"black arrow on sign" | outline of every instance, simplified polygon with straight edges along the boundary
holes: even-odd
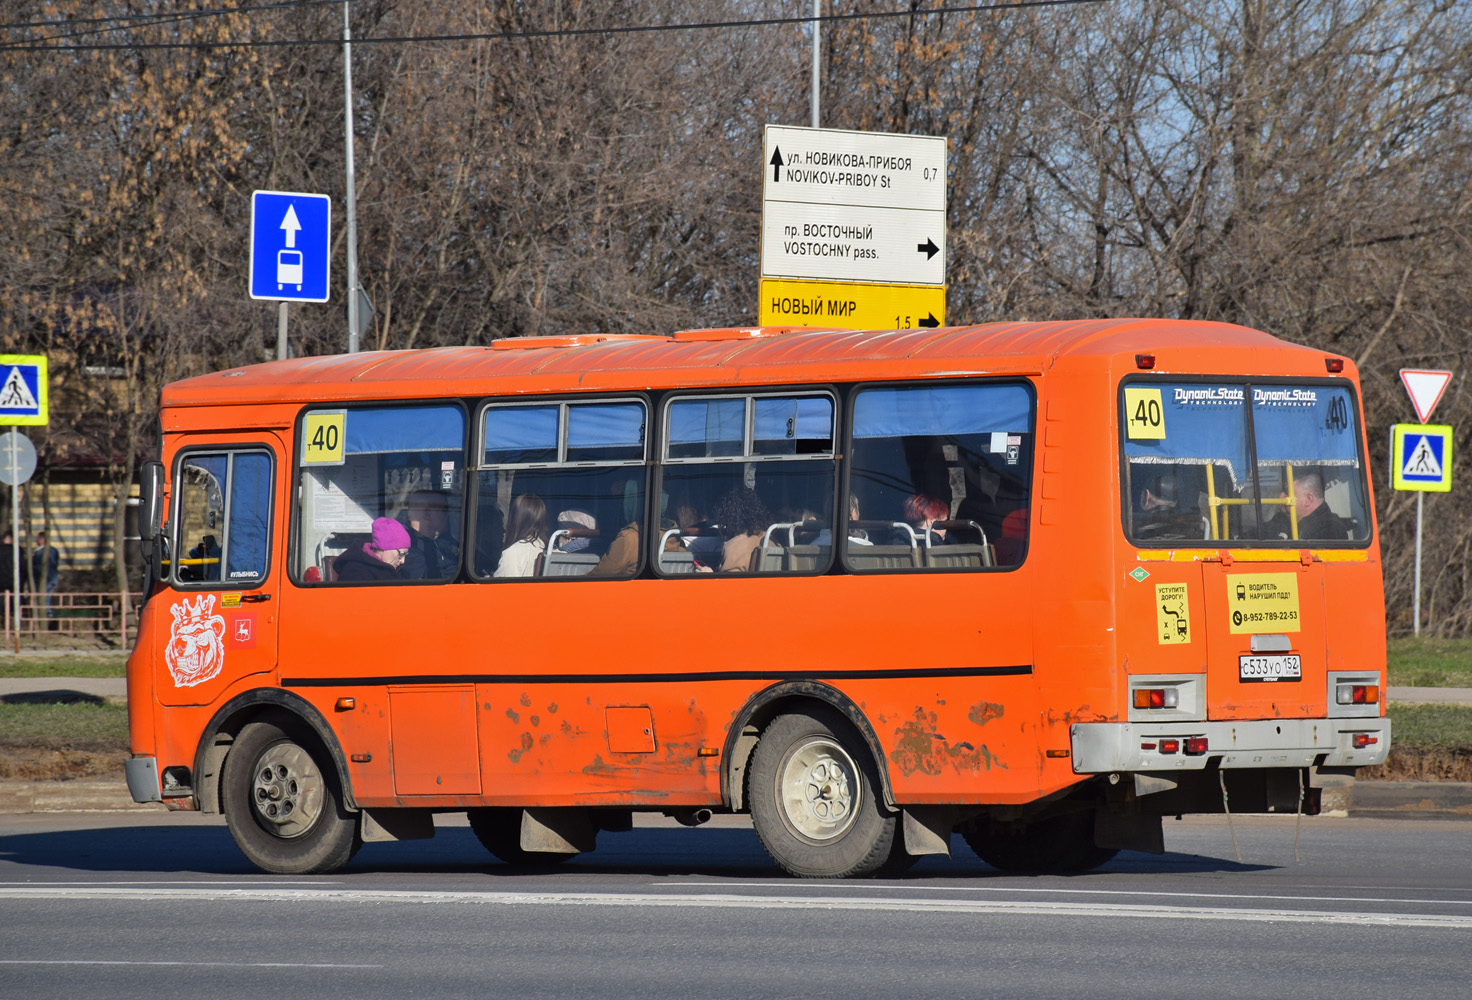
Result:
[[[927,317],[918,321],[919,328],[934,328],[940,326],[940,321],[935,318],[932,313],[927,312]]]
[[[785,163],[780,153],[780,147],[775,147],[773,156],[769,162],[774,168],[774,182],[780,181],[780,168]]]
[[[923,252],[927,254],[927,260],[931,259],[937,253],[939,248],[935,245],[931,239],[927,238],[926,243],[917,245],[917,252]]]

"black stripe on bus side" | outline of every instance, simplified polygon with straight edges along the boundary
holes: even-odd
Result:
[[[945,677],[1016,676],[1032,674],[1032,665],[1007,666],[899,669],[847,670],[800,672],[762,670],[683,673],[598,674],[459,674],[329,678],[324,677],[284,678],[281,682],[282,687],[338,687],[469,683],[506,684],[593,683],[687,683],[705,681],[755,680],[834,680]]]

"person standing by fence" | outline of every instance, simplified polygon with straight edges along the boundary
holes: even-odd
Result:
[[[52,597],[59,579],[59,554],[56,548],[48,544],[45,532],[39,532],[37,537],[31,560],[32,581],[40,599],[40,608],[45,608],[45,617],[53,618]]]

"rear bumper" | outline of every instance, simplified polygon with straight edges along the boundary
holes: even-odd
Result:
[[[125,761],[125,774],[129,791],[134,801],[138,803],[159,802],[163,800],[156,758],[149,756],[131,758]]]
[[[1391,725],[1387,717],[1240,721],[1235,722],[1107,723],[1074,724],[1070,730],[1073,771],[1080,774],[1119,772],[1168,772],[1178,770],[1205,770],[1209,765],[1227,769],[1303,767],[1309,766],[1358,767],[1383,763],[1388,756]],[[1203,736],[1208,742],[1204,754],[1184,754],[1186,739]],[[1180,749],[1173,753],[1161,753],[1162,740],[1179,739]],[[1375,741],[1358,750],[1353,745],[1356,734],[1364,734]]]

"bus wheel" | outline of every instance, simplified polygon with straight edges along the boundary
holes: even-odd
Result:
[[[348,862],[361,844],[356,817],[345,809],[337,773],[316,738],[304,724],[285,715],[248,723],[241,731],[226,758],[223,775],[223,796],[229,831],[246,858],[265,872],[287,874],[334,872]]]
[[[962,831],[965,841],[984,862],[997,869],[1011,873],[1062,874],[1088,871],[1105,863],[1118,854],[1117,850],[1098,847],[1093,840],[1094,816],[1092,809],[1053,817],[1027,824],[1018,824],[1003,832],[988,832],[984,826],[967,824]]]
[[[575,856],[574,854],[524,850],[520,844],[522,809],[507,807],[487,807],[467,810],[467,814],[472,832],[488,851],[503,862],[514,867],[543,868],[558,865]]]
[[[897,818],[885,813],[874,790],[879,784],[868,752],[845,719],[832,712],[819,710],[777,717],[763,733],[753,753],[748,785],[750,809],[754,828],[770,856],[788,872],[799,877],[842,878],[872,874],[889,860],[896,837]]]

